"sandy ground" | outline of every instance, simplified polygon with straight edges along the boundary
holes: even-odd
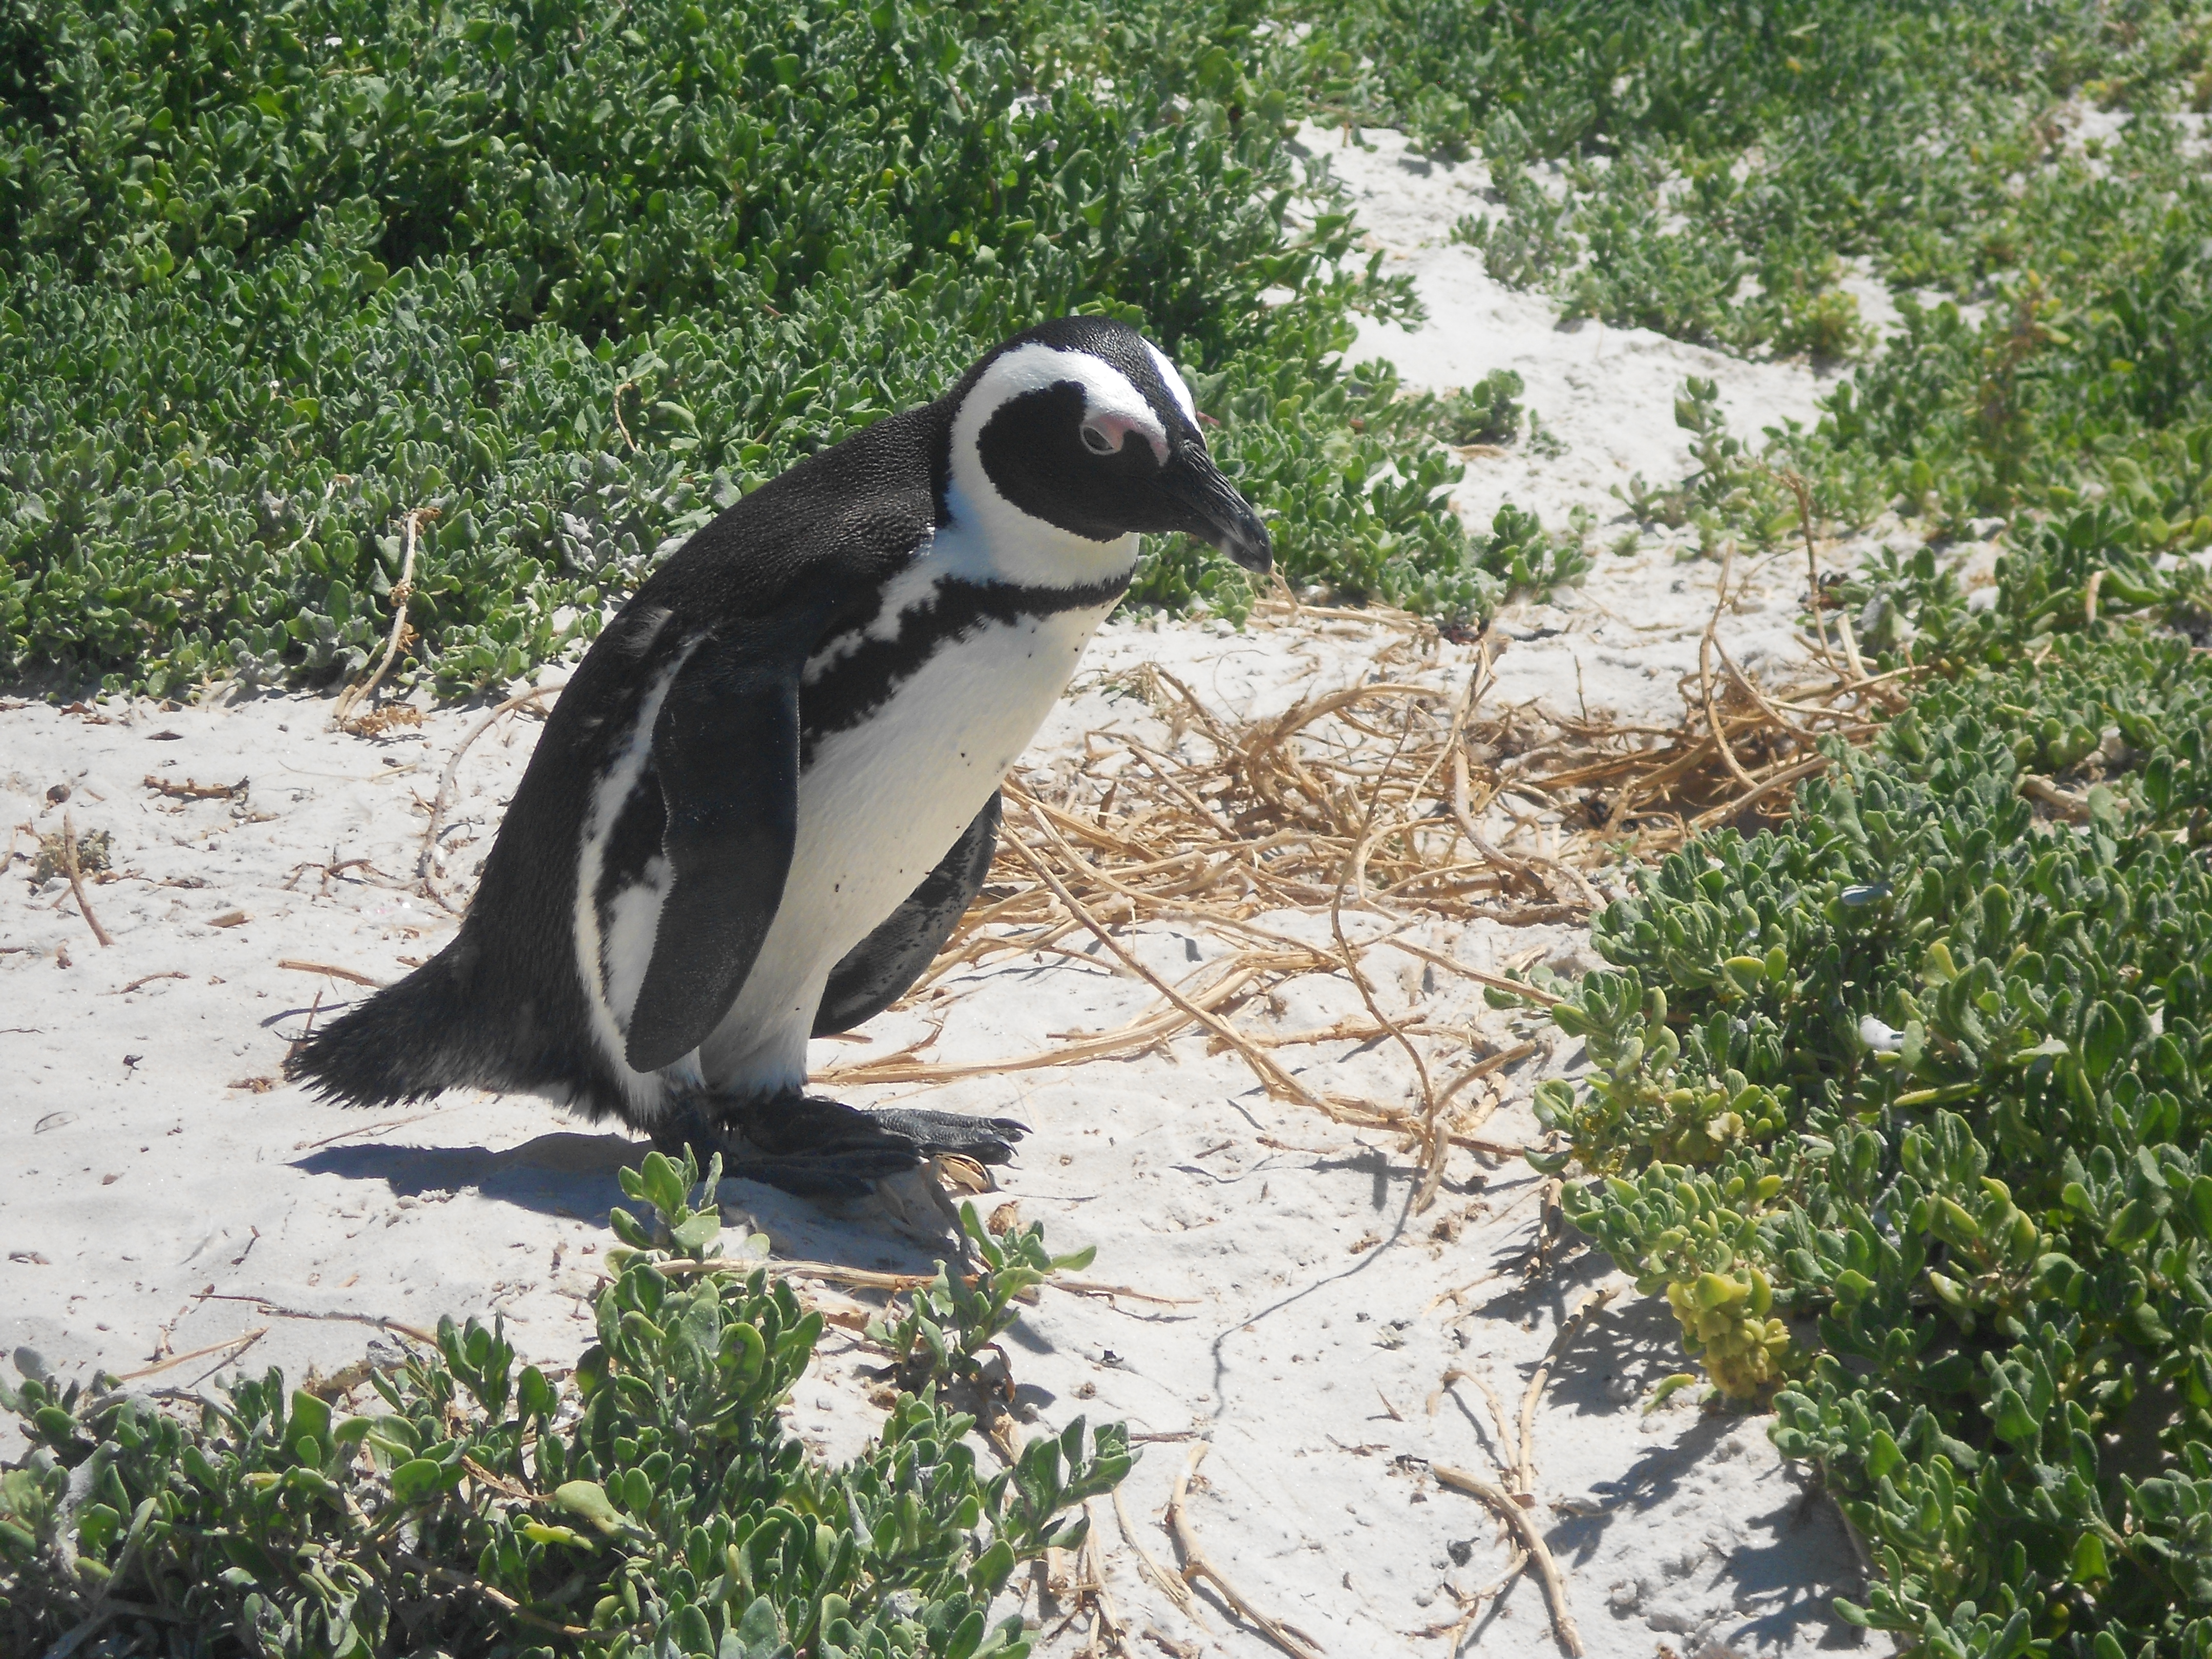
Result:
[[[481,709],[443,709],[373,739],[333,732],[328,699],[269,696],[185,709],[128,702],[0,709],[0,819],[18,830],[0,902],[0,1352],[28,1343],[66,1376],[212,1350],[144,1380],[187,1389],[275,1363],[295,1376],[392,1349],[375,1325],[498,1310],[526,1357],[565,1364],[581,1347],[616,1169],[644,1149],[532,1100],[457,1094],[407,1112],[341,1114],[276,1081],[289,1042],[366,991],[325,966],[384,982],[432,953],[456,924],[416,879],[429,799]],[[1137,1059],[961,1080],[926,1091],[935,1107],[1017,1115],[1035,1128],[1002,1185],[1058,1249],[1097,1245],[1092,1276],[1166,1301],[1047,1292],[1005,1343],[1022,1402],[1042,1429],[1082,1413],[1150,1437],[1123,1493],[1147,1549],[1173,1558],[1158,1517],[1193,1439],[1212,1443],[1190,1513],[1209,1553],[1253,1601],[1308,1632],[1328,1655],[1447,1655],[1460,1603],[1503,1571],[1508,1547],[1491,1512],[1434,1480],[1432,1463],[1492,1474],[1510,1462],[1482,1402],[1486,1381],[1515,1415],[1528,1377],[1608,1267],[1586,1252],[1530,1267],[1540,1184],[1519,1160],[1456,1154],[1437,1204],[1410,1213],[1417,1170],[1400,1146],[1264,1096],[1239,1062],[1188,1038]],[[1556,1554],[1589,1653],[1700,1659],[1853,1645],[1828,1603],[1861,1582],[1838,1515],[1768,1444],[1763,1419],[1703,1412],[1691,1389],[1646,1413],[1651,1386],[1684,1364],[1663,1305],[1624,1294],[1592,1317],[1562,1358],[1534,1417],[1532,1518]],[[1479,460],[1459,500],[1483,519],[1507,495],[1557,525],[1577,502],[1612,520],[1611,483],[1677,477],[1688,465],[1671,402],[1686,374],[1713,374],[1740,428],[1810,416],[1820,385],[1800,366],[1743,363],[1632,331],[1555,328],[1542,301],[1499,289],[1444,232],[1476,202],[1480,169],[1431,167],[1374,131],[1364,150],[1316,134],[1381,244],[1417,278],[1431,317],[1418,333],[1375,327],[1361,342],[1425,386],[1455,386],[1511,366],[1565,451]],[[1506,613],[1496,699],[1672,723],[1712,603],[1716,568],[1653,542],[1626,556],[1602,550],[1586,586]],[[1305,619],[1234,630],[1207,622],[1111,624],[1024,764],[1040,780],[1066,773],[1094,730],[1176,740],[1127,690],[1128,670],[1158,661],[1224,711],[1252,715],[1376,674],[1399,633],[1364,623]],[[817,1066],[899,1048],[943,1020],[932,1059],[988,1061],[1122,1023],[1150,1004],[1149,988],[1111,965],[1057,956],[1003,959],[816,1054]],[[788,1258],[926,1270],[931,1252],[872,1208],[840,1214],[741,1182],[725,1194]],[[467,751],[439,849],[441,891],[464,895],[540,727],[510,717]],[[1146,1583],[1106,1511],[1108,1579],[1141,1650],[1256,1656],[1275,1650],[1212,1601],[1195,1624]],[[789,1408],[794,1429],[830,1456],[850,1454],[873,1425],[858,1345],[834,1328]],[[1722,625],[1738,662],[1778,670],[1798,655],[1791,623],[1803,565],[1785,558],[1739,568],[1745,592]],[[1500,1042],[1517,1029],[1468,985],[1386,945],[1367,958],[1384,1003]],[[1475,966],[1593,964],[1578,929],[1416,922],[1402,937]],[[64,879],[30,880],[33,847],[64,817],[112,838],[112,872],[89,890],[113,945],[96,945]],[[1410,1068],[1395,1048],[1342,1043],[1282,1051],[1313,1085],[1403,1100]],[[1459,1652],[1554,1652],[1540,1586],[1525,1577],[1461,1632]],[[1580,1061],[1552,1032],[1549,1049],[1512,1073],[1485,1135],[1519,1142],[1532,1084]],[[1358,1011],[1348,984],[1307,978],[1265,1019],[1303,1030]],[[1182,973],[1220,946],[1161,924],[1128,936],[1147,964]],[[1389,676],[1463,685],[1473,653],[1446,644]],[[1291,914],[1268,924],[1323,939],[1328,918]],[[1347,923],[1364,940],[1407,920],[1366,914]],[[236,785],[230,795],[183,799],[161,787]],[[1048,1653],[1080,1648],[1080,1625],[1048,1638]]]

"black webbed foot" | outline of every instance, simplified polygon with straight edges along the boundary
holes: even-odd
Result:
[[[885,1108],[866,1113],[878,1125],[911,1141],[927,1155],[959,1155],[988,1166],[1012,1163],[1014,1144],[1028,1133],[1027,1126],[1009,1118],[980,1118],[918,1109]]]
[[[958,1155],[984,1164],[1004,1164],[1012,1158],[1012,1142],[1026,1133],[1025,1126],[1004,1118],[975,1118],[934,1111],[893,1108],[872,1112],[822,1097],[792,1095],[743,1103],[703,1098],[689,1102],[654,1126],[653,1139],[666,1152],[689,1142],[697,1152],[722,1151],[727,1175],[761,1182],[802,1197],[854,1198],[868,1195],[878,1182],[920,1168],[933,1156]]]

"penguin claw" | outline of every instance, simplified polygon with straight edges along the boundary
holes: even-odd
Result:
[[[867,1114],[878,1126],[912,1142],[925,1156],[959,1155],[986,1165],[1006,1164],[1013,1159],[1013,1145],[1028,1133],[1028,1126],[1007,1118],[980,1118],[917,1109],[885,1108]]]
[[[656,1143],[671,1152],[689,1142],[700,1152],[721,1150],[727,1176],[758,1181],[799,1196],[820,1199],[866,1197],[881,1182],[920,1169],[932,1158],[954,1154],[988,1166],[1011,1163],[1015,1142],[1028,1133],[1027,1126],[1006,1118],[978,1118],[918,1109],[862,1109],[823,1097],[787,1096],[769,1102],[748,1103],[720,1115],[702,1103],[657,1127]]]

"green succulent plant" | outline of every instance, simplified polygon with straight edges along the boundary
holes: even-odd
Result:
[[[21,1380],[0,1396],[33,1444],[26,1462],[0,1472],[0,1635],[9,1652],[40,1653],[112,1622],[150,1620],[135,1651],[365,1658],[427,1651],[524,1656],[698,1656],[700,1659],[972,1659],[1028,1652],[1018,1617],[990,1619],[991,1601],[1024,1560],[1082,1541],[1084,1500],[1114,1487],[1133,1462],[1124,1430],[1078,1420],[1027,1445],[1013,1468],[987,1476],[964,1437],[975,1421],[939,1400],[965,1355],[1012,1322],[1006,1303],[1053,1270],[1034,1225],[988,1260],[975,1283],[933,1304],[945,1340],[910,1357],[907,1382],[872,1444],[848,1465],[827,1467],[786,1431],[776,1412],[810,1363],[823,1323],[766,1271],[761,1242],[724,1233],[715,1198],[720,1157],[702,1174],[687,1152],[680,1164],[653,1152],[622,1182],[648,1216],[614,1212],[627,1246],[595,1304],[597,1338],[566,1376],[521,1364],[497,1322],[441,1321],[436,1346],[372,1379],[383,1409],[349,1416],[273,1370],[207,1404],[197,1422],[106,1382],[62,1387],[26,1352]]]

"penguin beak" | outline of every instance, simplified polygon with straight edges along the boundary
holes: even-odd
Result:
[[[1263,575],[1273,568],[1271,538],[1253,506],[1220,472],[1200,443],[1184,443],[1158,479],[1159,487],[1186,513],[1188,521],[1178,526],[1203,539],[1244,568]]]

